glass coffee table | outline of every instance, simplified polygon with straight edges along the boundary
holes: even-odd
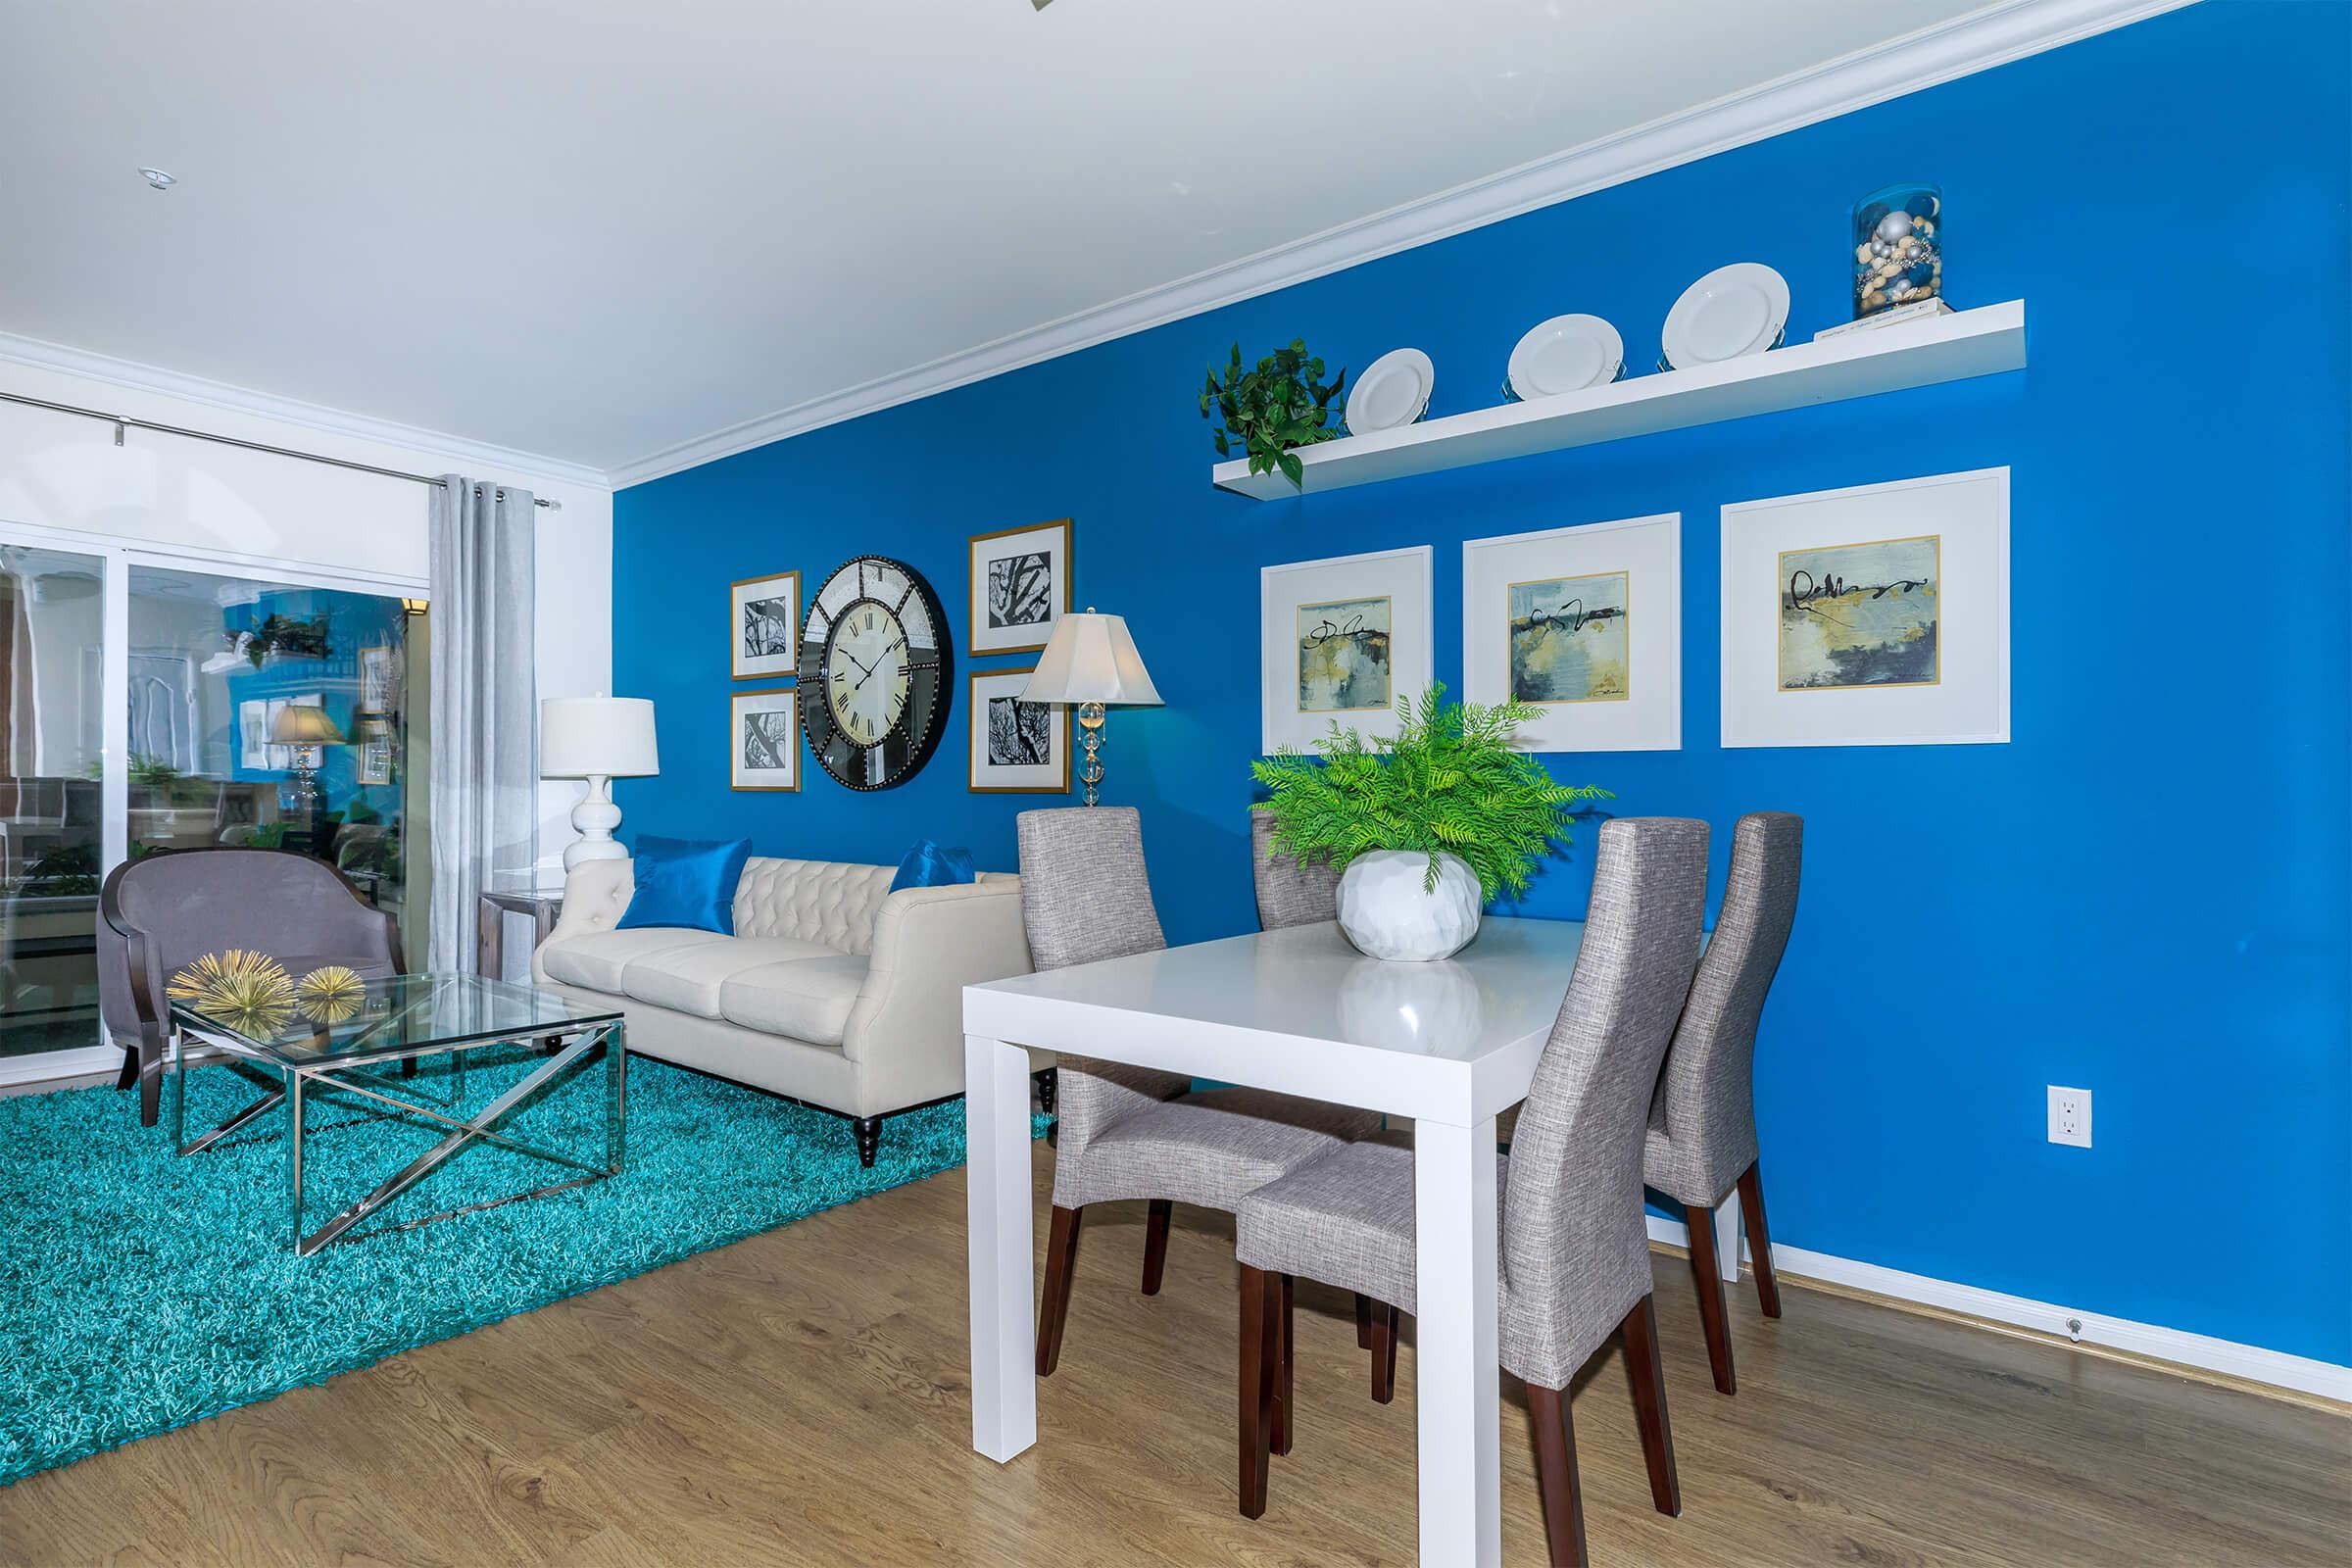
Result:
[[[172,1136],[181,1156],[198,1153],[283,1104],[293,1246],[305,1257],[333,1242],[476,1142],[492,1145],[578,1174],[552,1184],[401,1221],[399,1228],[578,1187],[621,1172],[625,1146],[626,1050],[621,1014],[507,982],[461,974],[414,974],[368,981],[357,997],[307,1010],[300,1003],[257,1012],[208,1013],[187,1001],[173,1001],[168,1062]],[[368,1102],[388,1115],[447,1126],[446,1135],[314,1232],[305,1233],[304,1159],[311,1108],[323,1097]],[[553,1149],[501,1128],[519,1108],[561,1089],[583,1095],[598,1080],[603,1084],[603,1149],[591,1156]],[[265,1091],[261,1098],[190,1140],[185,1127],[188,1070],[224,1062]],[[467,1052],[515,1043],[540,1048],[529,1068],[478,1109],[466,1108],[464,1086]],[[448,1098],[435,1100],[409,1074],[425,1058],[446,1058],[431,1085]]]

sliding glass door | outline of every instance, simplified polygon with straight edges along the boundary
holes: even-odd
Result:
[[[126,855],[133,859],[158,851],[220,844],[290,850],[314,857],[337,868],[368,901],[407,920],[412,911],[412,788],[418,784],[409,754],[422,720],[422,688],[411,657],[425,639],[422,604],[394,596],[134,563],[128,573]]]
[[[420,954],[429,857],[424,834],[427,668],[426,606],[417,587],[305,572],[255,562],[188,558],[0,525],[0,1082],[95,1070],[114,1061],[99,1015],[95,939],[99,886],[114,865],[152,854],[223,844],[299,852],[335,867],[363,898],[399,918],[408,950]]]
[[[108,564],[102,556],[0,543],[0,1058],[88,1048],[97,1041],[96,908],[106,857],[102,816],[104,647]]]

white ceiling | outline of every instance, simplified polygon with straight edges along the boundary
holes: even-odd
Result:
[[[718,429],[908,370],[1669,116],[1973,10],[1970,0],[0,0],[0,330],[609,470]],[[181,184],[159,195],[138,178],[142,164],[170,170]]]

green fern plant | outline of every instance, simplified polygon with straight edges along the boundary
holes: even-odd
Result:
[[[1423,852],[1430,858],[1425,887],[1434,892],[1440,876],[1440,854],[1452,853],[1478,875],[1484,899],[1524,895],[1534,866],[1572,834],[1571,808],[1579,802],[1615,798],[1608,789],[1556,784],[1539,761],[1510,746],[1517,727],[1539,715],[1534,706],[1511,702],[1492,706],[1442,702],[1445,686],[1434,683],[1418,702],[1399,697],[1397,734],[1369,741],[1334,721],[1315,758],[1289,747],[1252,765],[1252,775],[1270,792],[1276,850],[1295,857],[1324,858],[1341,871],[1359,855],[1379,851]]]

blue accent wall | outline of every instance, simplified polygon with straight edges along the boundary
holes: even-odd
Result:
[[[2347,758],[2348,63],[2352,8],[2217,1],[1181,322],[626,489],[615,500],[615,689],[658,702],[663,774],[618,787],[631,827],[691,836],[750,835],[761,853],[895,862],[919,836],[969,845],[986,867],[1012,867],[1014,812],[1054,799],[967,794],[961,659],[952,729],[925,772],[894,793],[853,794],[815,769],[799,795],[731,794],[725,587],[731,579],[797,567],[810,586],[858,552],[903,557],[931,577],[961,642],[970,533],[1074,516],[1079,602],[1125,613],[1167,706],[1112,711],[1105,799],[1141,807],[1156,898],[1172,941],[1253,928],[1245,809],[1257,738],[1257,573],[1261,564],[1430,542],[1440,678],[1458,684],[1462,539],[1678,510],[1684,514],[1684,750],[1548,759],[1556,775],[1606,785],[1628,814],[1693,814],[1726,829],[1745,809],[1802,812],[1808,823],[1804,906],[1768,1012],[1756,1071],[1772,1219],[1779,1242],[1953,1281],[2352,1364],[2352,758]],[[2023,372],[1262,506],[1212,490],[1208,427],[1196,416],[1201,369],[1238,339],[1248,356],[1298,336],[1348,367],[1414,344],[1435,356],[1434,415],[1492,403],[1517,335],[1570,310],[1617,322],[1636,368],[1658,353],[1658,322],[1689,280],[1733,260],[1761,260],[1788,275],[1793,340],[1845,317],[1853,199],[1897,178],[1938,180],[1945,191],[1947,289],[1955,306],[2027,300],[2032,367]],[[1718,744],[1719,508],[1725,503],[1993,466],[2012,466],[2014,743],[2002,746],[1724,750]],[[2095,1092],[2096,1148],[2045,1143],[2045,1084]],[[1528,911],[1576,917],[1589,896],[1589,840],[1539,882]],[[938,257],[938,288],[985,287]]]

